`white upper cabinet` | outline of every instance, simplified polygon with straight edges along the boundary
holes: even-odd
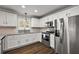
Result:
[[[47,27],[46,22],[51,21],[53,21],[53,17],[48,17],[50,16],[42,18],[41,19],[33,18],[31,20],[31,27],[38,27],[43,28]]]
[[[40,27],[40,19],[34,18],[32,18],[31,21],[31,27]]]
[[[8,26],[17,26],[17,15],[16,14],[8,13],[7,14],[7,22]]]
[[[39,19],[41,20],[40,25],[41,27],[45,27],[45,20],[43,19]]]
[[[41,23],[40,21],[41,25],[39,26],[43,27],[46,27],[46,22],[50,21],[49,20],[48,17],[47,17],[40,19]]]
[[[11,26],[12,28],[12,26],[16,27],[17,25],[17,15],[15,14],[10,13],[6,12],[0,11],[0,26]]]
[[[2,25],[6,24],[6,20],[4,19],[6,19],[5,12],[1,12],[0,10],[0,26],[4,26]]]

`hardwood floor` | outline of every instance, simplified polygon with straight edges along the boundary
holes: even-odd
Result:
[[[49,47],[48,47],[42,43],[38,42],[31,44],[23,47],[12,50],[5,52],[7,54],[51,54],[55,53],[55,50]]]

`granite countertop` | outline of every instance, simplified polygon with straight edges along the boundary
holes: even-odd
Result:
[[[39,33],[43,33],[41,32],[30,32],[30,33],[18,34],[0,34],[0,40],[5,36],[17,35],[21,35],[30,34]]]
[[[30,34],[39,33],[43,33],[41,32],[30,32],[30,33],[18,34],[6,34],[6,36],[17,35],[21,35]]]

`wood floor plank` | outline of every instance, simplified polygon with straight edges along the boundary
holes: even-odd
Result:
[[[50,48],[42,43],[38,42],[32,44],[19,48],[15,49],[5,52],[7,54],[48,54],[55,53],[55,50],[51,48]]]

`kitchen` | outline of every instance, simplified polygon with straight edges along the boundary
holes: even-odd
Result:
[[[77,51],[78,47],[79,46],[75,47],[76,48],[77,48],[75,51],[74,46],[72,45],[77,45],[76,42],[77,41],[78,44],[78,40],[76,40],[75,40],[77,35],[78,38],[78,34],[77,32],[76,34],[76,28],[78,28],[78,23],[74,19],[78,19],[78,17],[79,13],[78,9],[79,11],[79,6],[75,5],[40,5],[42,6],[38,5],[25,5],[27,6],[23,5],[22,6],[20,5],[14,5],[16,6],[11,5],[7,6],[9,5],[3,5],[1,6],[0,7],[0,30],[1,44],[0,42],[1,47],[0,50],[1,48],[1,53],[2,53],[10,49],[18,48],[26,45],[30,45],[31,44],[39,41],[40,42],[41,42],[47,46],[48,48],[55,49],[55,53],[53,54],[68,54],[77,53],[75,54],[79,53],[78,50]],[[73,35],[72,33],[74,32],[75,34]],[[74,42],[76,44],[73,44]],[[76,25],[75,22],[77,23]],[[77,31],[78,33],[78,29]],[[6,53],[8,53],[7,51]],[[73,21],[72,20],[73,18]],[[70,20],[72,21],[69,21]]]

